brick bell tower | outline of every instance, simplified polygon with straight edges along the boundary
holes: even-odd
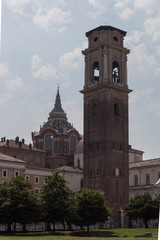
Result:
[[[112,209],[112,213],[116,220],[118,219],[119,211],[123,210],[129,199],[129,171],[128,167],[129,163],[128,134],[128,94],[132,91],[128,89],[127,80],[127,55],[130,51],[123,46],[123,42],[126,32],[111,26],[101,26],[86,33],[88,40],[88,48],[83,51],[82,52],[85,57],[85,80],[84,89],[80,92],[84,94],[84,186],[90,189],[100,189],[104,194],[108,206]]]

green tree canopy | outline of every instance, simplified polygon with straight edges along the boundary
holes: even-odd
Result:
[[[78,222],[80,226],[87,226],[88,231],[89,230],[89,226],[92,225],[96,224],[98,222],[105,222],[110,214],[110,210],[107,208],[106,207],[105,200],[103,194],[99,191],[86,189],[82,189],[82,192],[78,193],[76,193],[77,208]]]
[[[17,176],[12,178],[9,182],[5,182],[0,184],[0,216],[1,222],[8,224],[9,227],[13,222],[15,223],[18,222],[23,224],[24,226],[24,231],[25,229],[25,225],[26,223],[30,223],[38,221],[40,216],[40,208],[38,196],[36,195],[32,189],[31,183],[29,181],[25,181],[25,179],[23,175],[19,176]],[[11,228],[10,227],[7,229],[9,230]]]
[[[50,223],[52,223],[54,227],[57,222],[64,224],[66,221],[69,225],[71,220],[71,219],[74,214],[73,212],[74,208],[73,206],[74,202],[74,196],[72,192],[66,185],[66,181],[60,176],[58,172],[51,174],[51,176],[46,176],[46,184],[43,186],[41,194],[42,200],[43,209],[44,217],[45,222]]]
[[[149,193],[145,193],[141,195],[136,195],[133,199],[132,197],[129,203],[125,208],[126,214],[132,221],[132,219],[137,220],[138,218],[143,220],[144,223],[146,228],[148,227],[148,220],[153,219],[155,219],[155,205],[153,200],[152,199],[151,195]]]

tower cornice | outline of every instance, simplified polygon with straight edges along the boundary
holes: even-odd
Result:
[[[112,49],[115,50],[113,49],[120,51],[118,52],[123,52],[127,54],[131,53],[130,52],[130,50],[126,48],[124,48],[117,46],[113,46],[112,44],[108,43],[102,43],[104,44],[100,44],[96,46],[95,46],[82,50],[82,54],[85,55],[88,53],[92,53],[93,52],[104,48],[108,49]]]
[[[93,92],[102,88],[106,88],[105,89],[107,88],[114,89],[119,91],[128,93],[132,92],[132,90],[127,88],[122,87],[114,84],[106,83],[100,83],[102,84],[97,84],[93,86],[88,88],[85,88],[79,92],[83,94],[90,92]]]

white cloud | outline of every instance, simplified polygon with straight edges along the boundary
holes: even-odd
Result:
[[[149,89],[138,91],[131,92],[133,93],[130,95],[130,101],[131,103],[141,100],[139,99],[144,99],[144,97],[148,96],[154,92],[154,89],[153,88],[149,88]]]
[[[116,0],[116,2],[114,6],[115,9],[121,9],[125,7],[126,7],[126,6],[129,2],[129,0]]]
[[[13,95],[9,94],[3,94],[1,98],[0,99],[0,107],[2,107],[9,99],[13,98]]]
[[[160,33],[159,29],[160,23],[160,13],[158,16],[154,18],[150,18],[146,20],[144,24],[147,34],[152,36],[154,42],[155,41],[160,39]]]
[[[117,12],[118,10],[118,13],[121,19],[124,20],[128,20],[131,16],[133,13],[129,4],[130,3],[129,0],[115,0],[115,2],[114,7]]]
[[[129,8],[125,8],[120,15],[120,18],[124,20],[128,20],[131,16],[133,13],[133,11]]]
[[[68,28],[64,27],[59,29],[59,33],[62,33],[66,31],[67,29]]]
[[[79,47],[76,48],[71,52],[66,53],[62,55],[59,59],[59,63],[61,67],[66,68],[69,70],[74,69],[78,69],[82,64],[82,59],[83,59],[81,51],[82,49]]]
[[[69,11],[64,11],[61,9],[57,7],[49,9],[45,9],[41,7],[39,8],[38,8],[35,15],[33,19],[33,23],[47,31],[53,24],[62,24],[67,23],[71,21],[71,12]]]
[[[158,99],[157,101],[148,105],[148,107],[149,111],[153,112],[152,116],[154,113],[154,116],[159,118],[160,116],[160,109],[159,108],[160,102]]]
[[[33,70],[32,74],[33,78],[37,78],[45,80],[47,80],[54,77],[55,78],[57,78],[57,72],[56,68],[54,68],[52,64],[48,63],[45,63],[43,64],[39,56],[38,55],[34,55],[32,58],[32,65],[31,67]]]
[[[34,55],[32,58],[32,69],[34,69],[39,68],[41,64],[41,60],[39,56],[38,55]]]
[[[151,14],[158,9],[159,9],[159,0],[135,0],[134,3],[134,7],[138,9],[140,9],[144,11],[148,14]]]
[[[23,14],[24,10],[24,8],[26,5],[27,4],[32,1],[30,0],[6,0],[7,5],[13,10],[13,12],[20,14]]]
[[[140,32],[136,30],[134,31],[132,31],[130,35],[125,37],[125,42],[127,46],[131,45],[131,43],[139,43],[141,40],[142,35],[143,37],[143,32]]]
[[[92,13],[94,12],[89,12],[89,13],[93,18],[97,18],[98,17],[104,13],[108,11],[106,10],[108,10],[106,6],[107,6],[107,0],[104,1],[106,2],[101,1],[103,0],[96,1],[98,0],[88,0],[91,5],[96,9],[96,12]]]
[[[156,47],[158,55],[160,55],[160,46],[158,46]]]
[[[9,71],[8,67],[6,63],[0,63],[0,78],[2,78],[8,74],[9,72]]]
[[[16,90],[23,87],[23,80],[19,77],[15,78],[17,79],[5,81],[5,85],[6,89],[11,91]]]
[[[146,45],[143,43],[133,47],[131,54],[129,56],[129,60],[128,64],[130,67],[130,74],[132,71],[132,73],[137,75],[141,73],[143,74],[143,77],[147,76],[148,78],[148,74],[150,71],[153,72],[153,69],[156,63],[155,57],[152,55],[148,55]],[[136,73],[135,71],[136,68]]]
[[[47,64],[44,66],[42,66],[37,70],[32,73],[33,78],[38,78],[46,80],[48,80],[48,78],[55,77],[53,78],[57,78],[57,72],[55,68],[54,69],[52,65],[48,63],[49,64]]]

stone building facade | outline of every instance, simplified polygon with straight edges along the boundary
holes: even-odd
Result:
[[[46,163],[45,167],[50,168],[55,168],[63,166],[73,166],[74,164],[74,155],[77,143],[80,141],[81,137],[79,133],[67,119],[66,114],[62,108],[61,104],[61,100],[59,92],[59,87],[58,89],[54,107],[50,113],[49,114],[48,121],[41,126],[39,132],[32,132],[32,134],[33,146],[39,149],[47,151],[46,152]]]
[[[26,161],[1,153],[0,154],[0,182],[7,181],[9,181],[12,177],[17,176],[23,174],[25,177],[25,179],[30,181],[32,185],[33,190],[38,193],[42,187],[45,183],[45,178],[50,175],[54,172],[58,171],[60,176],[62,176],[67,183],[67,186],[74,192],[79,192],[81,189],[82,185],[83,172],[82,170],[75,167],[68,166],[64,166],[56,169],[51,169],[36,167],[31,167],[27,166]]]
[[[12,157],[25,161],[28,167],[37,167],[44,168],[45,166],[45,164],[46,152],[37,148],[31,146],[33,145],[29,144],[25,144],[25,140],[24,139],[20,140],[19,137],[16,137],[15,140],[11,139],[7,139],[4,137],[5,138],[1,138],[0,145],[0,153],[3,153]]]
[[[152,159],[140,161],[131,162],[129,165],[129,170],[130,190],[130,198],[131,198],[138,194],[142,194],[146,192],[150,193],[152,197],[156,196],[154,195],[160,193],[160,180],[158,184],[158,180],[160,179],[160,158],[155,158],[157,159]]]
[[[0,182],[6,181],[10,180],[12,176],[16,176],[22,174],[24,174],[25,168],[25,161],[9,156],[2,153],[0,153]]]
[[[110,26],[101,26],[86,33],[88,40],[88,48],[83,51],[82,52],[85,57],[85,81],[83,90],[81,91],[84,96],[84,186],[91,189],[99,189],[103,192],[109,207],[113,209],[113,216],[118,220],[119,211],[123,210],[129,199],[129,155],[128,132],[128,95],[131,90],[128,89],[127,76],[127,55],[130,51],[123,46],[123,40],[126,34],[124,31]]]

